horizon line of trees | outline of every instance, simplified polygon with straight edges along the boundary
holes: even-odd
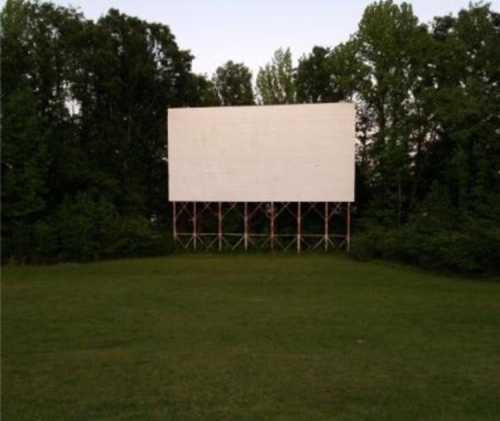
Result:
[[[334,47],[316,46],[293,66],[290,49],[277,49],[269,63],[258,70],[254,87],[252,71],[242,63],[229,61],[217,68],[212,78],[192,72],[193,54],[181,48],[167,25],[149,22],[112,10],[94,22],[75,9],[46,2],[8,0],[0,13],[2,53],[2,258],[20,261],[52,261],[166,253],[170,248],[166,169],[166,108],[180,106],[212,106],[353,101],[357,109],[356,202],[354,225],[353,254],[361,258],[378,257],[403,260],[423,266],[469,272],[500,272],[500,14],[484,3],[471,4],[456,15],[436,16],[430,24],[420,23],[409,3],[397,4],[390,0],[374,2],[365,9],[356,32],[345,42]]]

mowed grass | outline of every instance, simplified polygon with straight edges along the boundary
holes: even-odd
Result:
[[[380,263],[358,263],[341,256],[187,256],[36,267],[5,267],[2,282],[2,420],[452,420],[498,420],[500,416],[500,282],[449,278]]]

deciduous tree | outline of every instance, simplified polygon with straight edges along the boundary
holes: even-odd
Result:
[[[223,65],[217,68],[215,73],[213,79],[219,102],[223,105],[250,105],[254,103],[254,97],[252,83],[252,72],[242,63],[236,63],[232,61],[229,61]]]
[[[276,50],[271,61],[258,71],[256,83],[260,102],[264,104],[287,104],[294,103],[296,99],[295,76],[292,61],[292,57],[289,47],[285,51],[281,48]]]

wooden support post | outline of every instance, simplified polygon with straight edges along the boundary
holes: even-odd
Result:
[[[193,202],[193,247],[195,251],[197,248],[197,206],[196,202]]]
[[[346,245],[347,251],[349,254],[350,248],[350,233],[351,229],[350,224],[351,224],[350,207],[350,203],[347,203],[347,230]]]
[[[246,202],[244,202],[244,248],[246,252],[248,249],[248,203]]]
[[[325,202],[324,211],[324,249],[326,253],[328,251],[329,239],[329,206],[328,202]]]
[[[301,202],[298,202],[297,213],[297,253],[301,253],[301,224]]]
[[[271,202],[270,217],[270,247],[272,251],[274,251],[274,247],[275,237],[274,239],[275,233],[275,213],[274,202]]]
[[[221,202],[218,202],[218,246],[219,252],[222,251],[222,246],[223,236],[222,231],[223,233],[222,216],[222,206]]]

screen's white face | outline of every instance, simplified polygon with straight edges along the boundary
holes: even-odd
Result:
[[[168,109],[169,197],[171,201],[270,202],[308,201],[321,202],[349,202],[354,200],[354,174],[355,112],[353,104],[345,103],[325,104],[224,107]]]

